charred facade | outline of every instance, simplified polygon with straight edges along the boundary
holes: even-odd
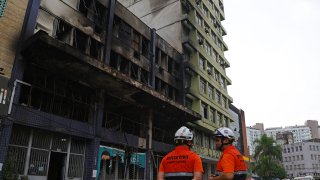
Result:
[[[12,137],[1,141],[6,143],[5,152],[0,152],[0,159],[9,155],[15,154],[14,158],[20,175],[26,176],[30,179],[46,179],[50,177],[65,179],[94,179],[103,174],[100,170],[100,157],[103,150],[108,151],[113,159],[109,163],[111,168],[104,176],[114,179],[153,179],[156,175],[157,167],[162,155],[173,148],[173,138],[175,130],[188,122],[197,120],[202,117],[185,106],[184,56],[157,35],[156,31],[147,26],[124,7],[113,0],[76,0],[72,1],[62,0],[30,0],[25,21],[21,50],[15,60],[15,66],[12,77],[12,82],[22,82],[13,87],[15,94],[9,117],[6,121],[4,132]]]

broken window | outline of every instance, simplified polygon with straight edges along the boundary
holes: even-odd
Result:
[[[119,54],[118,54],[113,51],[111,51],[110,56],[110,62],[109,63],[110,67],[114,67],[112,68],[117,69],[118,60]]]
[[[161,91],[161,80],[160,79],[156,77],[155,80],[155,90],[159,92]]]
[[[76,28],[74,35],[74,47],[78,49],[86,54],[88,54],[87,51],[88,40],[88,36],[81,31],[77,29]]]
[[[99,2],[97,1],[95,1],[95,9],[96,11],[94,20],[95,28],[94,28],[96,33],[101,34],[101,32],[102,32],[104,28],[106,23],[105,24],[106,20],[106,16],[107,8]]]
[[[125,74],[129,74],[129,70],[130,64],[128,60],[124,58],[121,58],[120,61],[120,71]]]
[[[149,72],[143,69],[141,69],[141,82],[145,84],[148,84],[149,80]]]
[[[131,36],[131,29],[132,29],[128,24],[121,20],[120,23],[119,35],[119,39],[129,46],[130,46]]]
[[[90,55],[94,58],[100,61],[102,60],[103,56],[103,47],[102,43],[101,43],[96,40],[92,38],[90,38]]]
[[[174,63],[172,58],[170,56],[168,59],[168,72],[171,74],[173,71],[173,63]]]
[[[137,31],[133,30],[132,38],[131,43],[131,47],[133,48],[134,54],[134,58],[139,59],[140,59],[140,35]]]
[[[161,55],[160,56],[160,52],[159,48],[156,48],[155,57],[155,64],[159,64],[159,60]]]
[[[90,8],[92,0],[79,0],[80,2],[79,1],[79,6],[78,10],[83,14],[86,16],[87,16],[87,15],[90,10]]]
[[[137,65],[133,64],[131,64],[131,68],[130,77],[135,80],[139,80],[139,67]]]
[[[65,21],[59,20],[59,21],[56,32],[55,35],[56,33],[56,38],[61,41],[70,45],[72,44],[73,29],[71,25],[67,24]]]
[[[142,46],[141,51],[142,49],[142,55],[147,58],[149,58],[149,50],[150,46],[149,48],[150,43],[148,39],[142,36]]]
[[[30,67],[26,69],[24,76],[24,80],[32,85],[31,87],[22,87],[21,95],[19,101],[22,104],[34,108],[34,109],[58,115],[71,119],[79,120],[80,121],[89,122],[89,116],[94,106],[91,103],[91,99],[92,93],[90,89],[72,81],[66,79],[60,78],[55,75],[51,75],[45,71],[34,67]]]

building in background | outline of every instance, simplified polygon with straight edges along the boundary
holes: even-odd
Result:
[[[273,137],[274,140],[276,140],[276,136],[278,133],[287,132],[291,132],[293,133],[294,143],[299,142],[306,140],[312,139],[311,131],[309,127],[307,126],[301,126],[295,125],[297,126],[288,126],[284,128],[280,127],[268,128],[265,130],[265,134],[269,137]]]
[[[283,131],[285,132],[277,133],[276,136],[276,140],[277,144],[282,145],[282,146],[286,144],[292,144],[294,142],[293,133],[288,131]]]
[[[256,124],[252,126],[252,128],[260,130],[263,135],[264,133],[264,124],[262,123],[256,123]]]
[[[201,115],[186,107],[184,56],[123,6],[114,0],[107,1],[99,0],[34,0],[24,1],[14,0],[8,2],[5,14],[0,19],[0,29],[3,34],[0,38],[0,63],[4,76],[10,79],[9,87],[12,92],[13,102],[5,116],[1,117],[0,162],[1,168],[7,156],[12,156],[19,175],[28,176],[28,180],[41,179],[89,179],[98,178],[100,167],[99,160],[103,151],[107,151],[112,160],[107,175],[109,179],[155,179],[158,165],[163,155],[174,148],[173,139],[175,131],[182,125],[201,119]],[[202,131],[196,137],[203,137],[203,152],[213,153],[209,148],[209,132],[206,137]]]
[[[283,150],[282,155],[283,161],[282,163],[284,167],[287,172],[289,178],[310,175],[316,178],[320,178],[320,140],[318,139],[312,139],[310,140],[304,141],[291,144],[287,144],[283,146]]]
[[[311,131],[312,139],[318,138],[318,139],[320,138],[318,128],[319,127],[318,122],[317,120],[307,120],[305,123],[305,125],[309,127]]]
[[[256,140],[260,139],[263,134],[260,129],[257,129],[252,127],[248,127],[246,128],[247,134],[247,142],[249,151],[249,155],[251,156],[254,155],[256,144]]]
[[[215,129],[222,126],[230,127],[232,120],[229,109],[233,100],[227,90],[227,86],[231,84],[231,81],[227,75],[226,70],[230,65],[223,53],[228,49],[222,37],[227,34],[221,23],[225,18],[224,9],[222,0],[170,0],[166,1],[152,0],[142,0],[138,1],[118,0],[123,4],[140,19],[151,27],[156,29],[157,33],[180,52],[184,54],[185,58],[184,66],[185,76],[186,106],[202,115],[201,120],[189,124],[195,129],[195,139],[194,150],[200,154],[203,160],[206,173],[204,177],[208,176],[214,168],[211,162],[218,162],[217,152],[213,150],[212,134]]]

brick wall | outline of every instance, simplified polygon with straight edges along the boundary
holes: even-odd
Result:
[[[24,17],[28,2],[28,0],[9,0],[11,1],[7,1],[7,4],[4,15],[3,17],[0,17],[0,68],[4,68],[3,74],[4,73],[6,77],[10,77],[11,75],[13,65],[14,61],[16,48],[19,41],[21,31],[23,24]]]

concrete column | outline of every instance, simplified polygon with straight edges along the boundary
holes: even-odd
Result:
[[[152,152],[152,129],[153,115],[153,111],[152,109],[148,109],[147,118],[148,129],[146,139],[147,142],[146,143],[147,146],[146,147],[147,150],[146,155],[146,179],[152,179],[153,175],[152,157],[153,153]]]

